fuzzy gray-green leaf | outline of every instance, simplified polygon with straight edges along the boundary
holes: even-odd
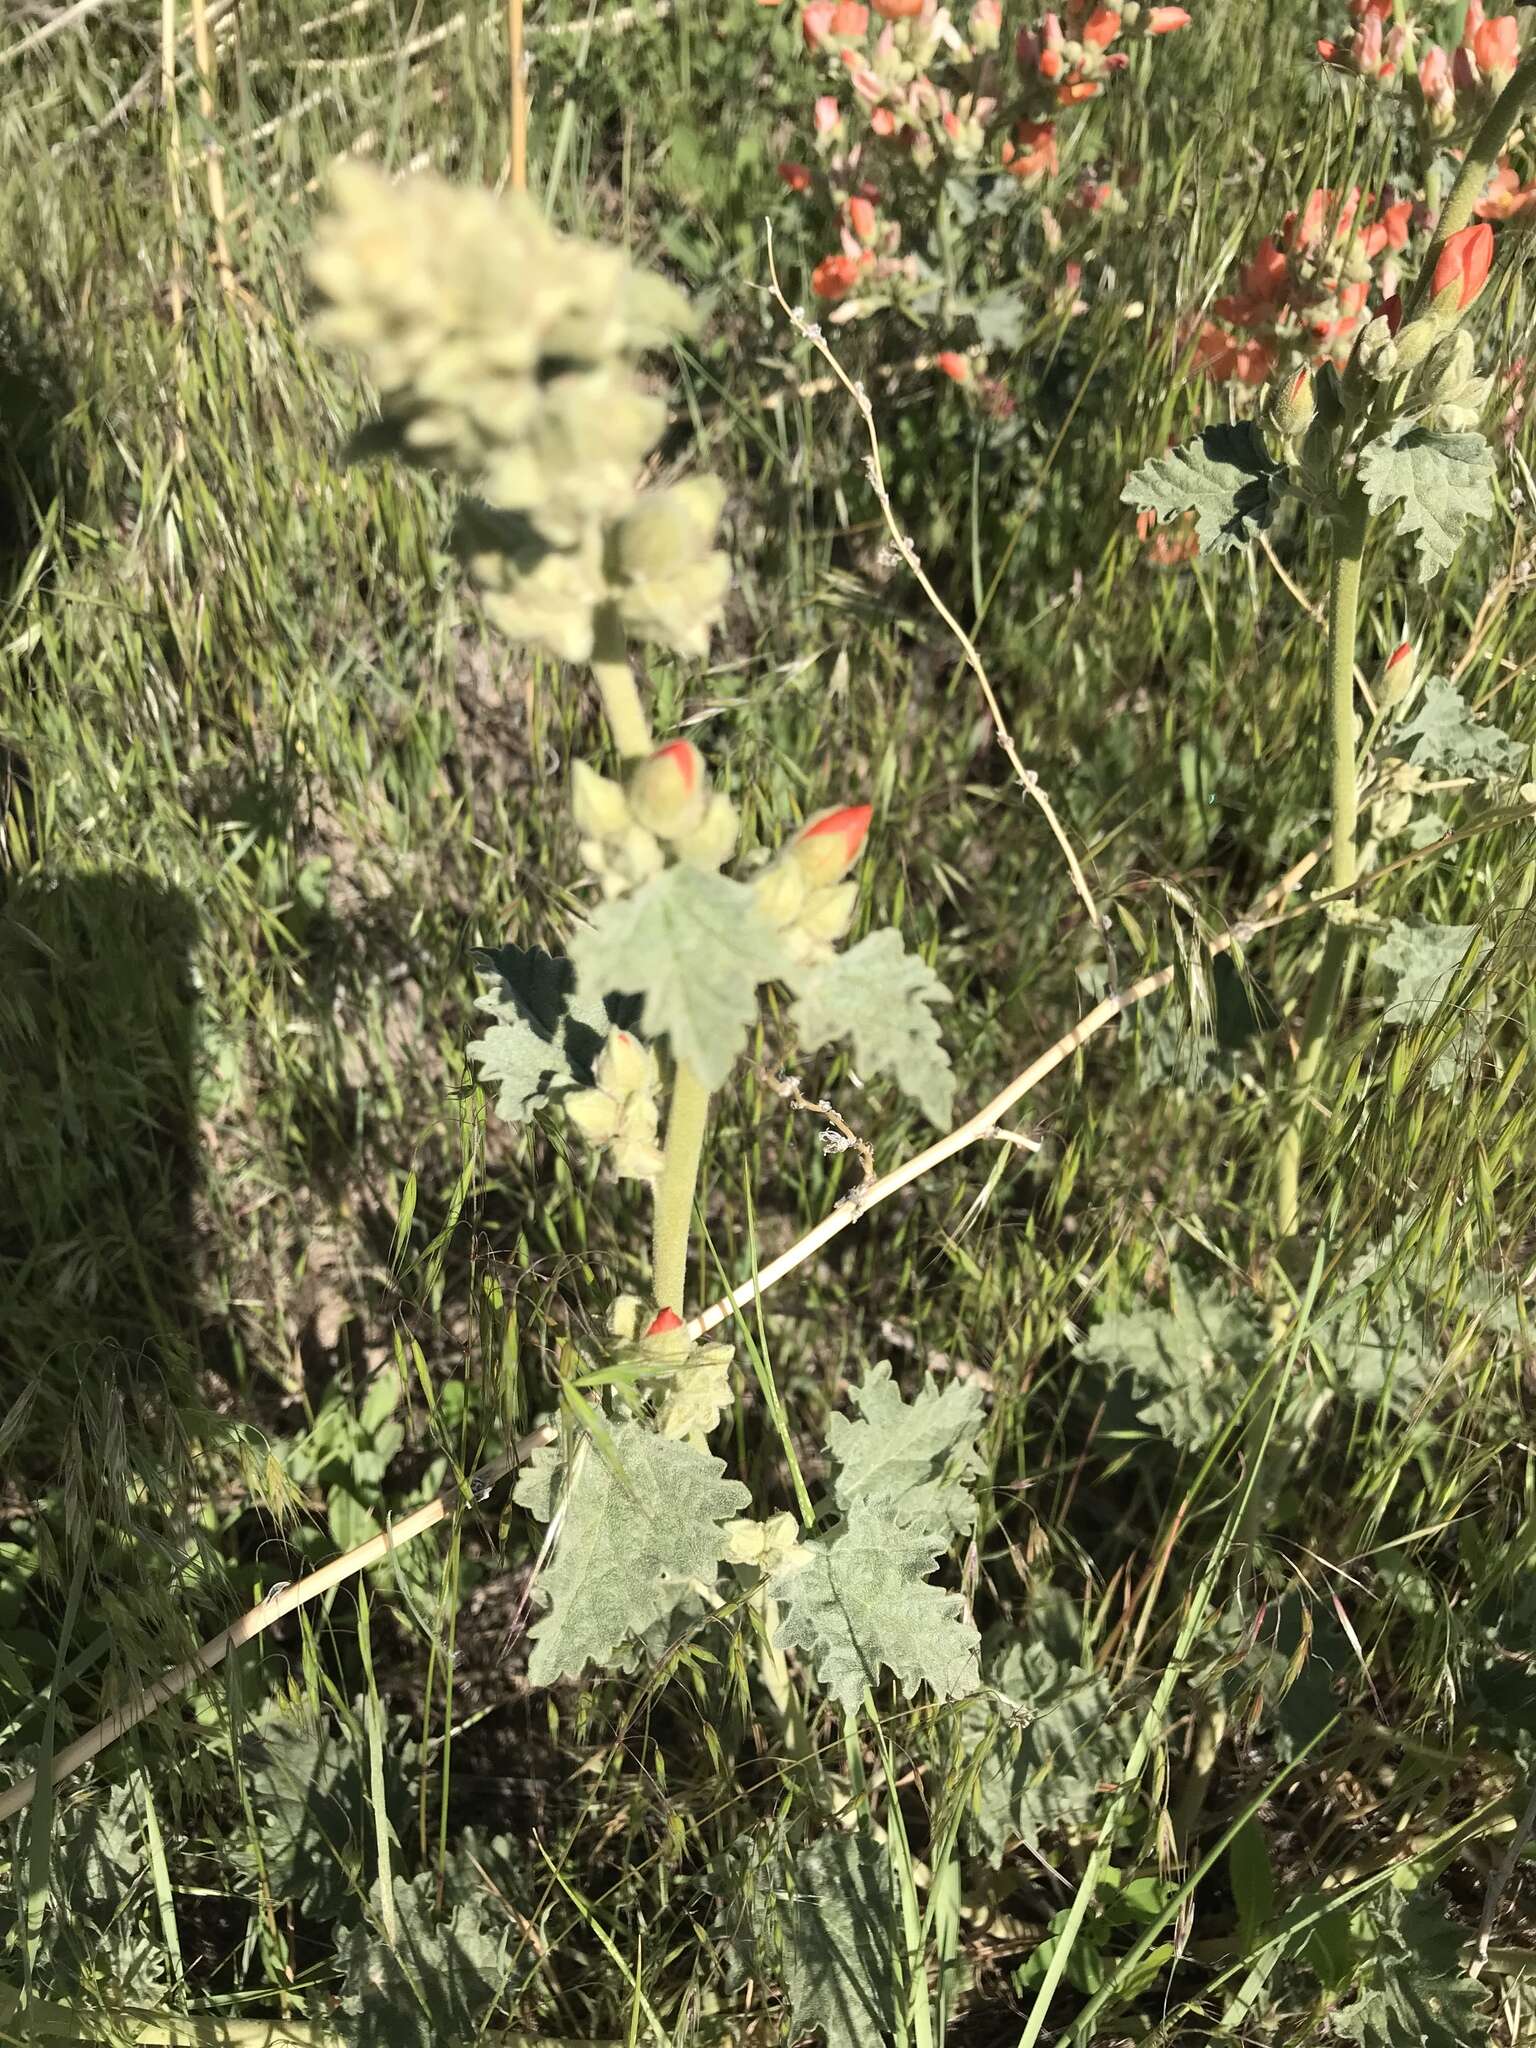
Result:
[[[1399,506],[1398,532],[1416,543],[1419,581],[1426,582],[1449,564],[1472,522],[1489,518],[1494,510],[1492,453],[1481,433],[1436,431],[1399,419],[1361,452],[1358,474],[1373,513]]]
[[[538,1585],[547,1609],[532,1631],[529,1681],[540,1686],[578,1675],[589,1665],[612,1665],[626,1645],[671,1618],[699,1583],[713,1586],[726,1549],[722,1525],[746,1511],[751,1498],[747,1487],[722,1477],[722,1462],[685,1442],[670,1440],[634,1423],[621,1423],[611,1433],[617,1472],[590,1442],[576,1450],[582,1461],[569,1489],[564,1520],[552,1560]],[[546,1474],[542,1466],[530,1482],[544,1499]]]
[[[1475,926],[1425,924],[1416,926],[1395,920],[1374,952],[1374,964],[1392,979],[1392,991],[1383,1017],[1389,1024],[1416,1025],[1429,1021],[1478,934]]]
[[[1003,1722],[981,1764],[969,1820],[970,1832],[994,1867],[999,1867],[1009,1847],[1018,1840],[1033,1848],[1047,1831],[1086,1825],[1104,1799],[1101,1787],[1122,1769],[1132,1740],[1130,1730],[1115,1713],[1107,1681],[1058,1652],[1043,1636],[1033,1634],[1026,1614],[1022,1635],[994,1633],[987,1646],[987,1677],[993,1689],[1004,1697]],[[990,1725],[986,1708],[966,1709],[967,1732],[978,1742]]]
[[[591,925],[574,938],[571,949],[580,999],[589,1003],[611,988],[634,993],[642,1002],[642,1028],[649,1038],[666,1033],[673,1051],[710,1088],[721,1086],[744,1047],[758,1011],[758,985],[785,976],[792,966],[779,937],[762,916],[751,889],[723,875],[679,864],[597,910]]]
[[[436,1879],[428,1873],[409,1883],[397,1878],[392,1887],[396,1937],[392,1947],[376,1924],[365,1923],[351,1928],[340,1938],[339,1955],[344,1975],[336,2032],[348,2048],[444,2048],[444,2044],[480,2041],[508,1976],[502,1957],[504,1937],[498,1933],[490,1902],[463,1895],[445,1900],[445,1912],[438,1911]]]
[[[1475,779],[1484,782],[1517,775],[1524,765],[1527,749],[1494,726],[1477,722],[1470,708],[1451,682],[1435,675],[1426,681],[1422,698],[1411,721],[1401,727],[1395,745],[1407,744],[1406,759],[1431,774]]]
[[[790,1012],[803,1050],[810,1051],[839,1038],[851,1039],[855,1064],[864,1073],[888,1073],[938,1127],[949,1124],[955,1083],[932,1008],[951,999],[928,963],[906,952],[899,932],[887,926],[797,978],[798,998]]]
[[[1128,1375],[1145,1404],[1140,1418],[1183,1449],[1202,1449],[1224,1425],[1242,1390],[1244,1371],[1263,1353],[1263,1339],[1252,1316],[1217,1286],[1196,1292],[1175,1272],[1168,1310],[1146,1307],[1104,1315],[1093,1326],[1079,1348],[1082,1357],[1115,1375]]]
[[[927,1376],[912,1403],[904,1401],[885,1360],[871,1366],[863,1384],[850,1394],[859,1419],[834,1414],[828,1425],[828,1448],[839,1469],[833,1487],[838,1506],[848,1515],[863,1504],[888,1516],[893,1524],[929,1538],[936,1547],[946,1547],[954,1535],[967,1533],[974,1525],[976,1509],[970,1486],[981,1468],[974,1442],[983,1418],[984,1400],[979,1388],[952,1380],[942,1390]]]
[[[851,1714],[888,1669],[909,1699],[926,1687],[941,1701],[973,1691],[978,1682],[978,1634],[961,1597],[928,1584],[943,1546],[925,1533],[894,1526],[884,1509],[861,1502],[838,1528],[811,1541],[769,1584],[783,1616],[776,1640],[779,1647],[798,1650],[808,1659],[818,1684]]]
[[[799,1855],[794,1864],[792,1904],[784,1917],[784,1982],[796,2035],[820,2027],[830,2048],[868,2048],[891,2037],[896,2027],[894,1934],[900,1920],[887,1858],[869,1836],[828,1831]]]
[[[479,1066],[482,1086],[497,1089],[495,1113],[506,1122],[524,1122],[535,1109],[567,1090],[592,1086],[592,1063],[611,1025],[632,1026],[636,1005],[608,993],[594,1000],[577,994],[572,962],[539,949],[509,945],[481,952],[476,964],[494,985],[478,998],[475,1006],[496,1020],[483,1036],[467,1045],[468,1056]]]
[[[1278,471],[1253,423],[1209,425],[1193,440],[1148,461],[1129,478],[1121,494],[1122,501],[1169,521],[1192,509],[1197,516],[1197,542],[1202,553],[1226,553],[1244,546],[1272,522],[1273,480]]]

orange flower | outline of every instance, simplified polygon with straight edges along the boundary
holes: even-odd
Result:
[[[867,32],[869,20],[869,9],[858,0],[838,0],[830,19],[830,33],[838,38],[852,40],[862,40]]]
[[[934,366],[946,377],[958,384],[969,383],[971,374],[969,362],[965,356],[955,351],[948,350],[937,353],[933,359]]]
[[[1522,187],[1517,173],[1507,161],[1500,162],[1475,210],[1477,218],[1482,221],[1507,220],[1521,216],[1536,210],[1536,185]]]
[[[1143,22],[1143,33],[1150,35],[1160,35],[1176,31],[1189,25],[1191,17],[1185,7],[1174,5],[1158,5],[1150,8]]]
[[[1106,7],[1100,7],[1091,14],[1081,30],[1081,39],[1083,43],[1102,50],[1108,47],[1119,35],[1121,27],[1120,16]]]
[[[876,14],[889,21],[912,19],[923,12],[924,0],[872,0]]]
[[[830,809],[809,820],[792,839],[788,854],[814,888],[835,884],[857,860],[863,848],[873,814],[869,803]]]
[[[1431,290],[1432,300],[1438,304],[1444,294],[1456,313],[1465,311],[1482,290],[1491,268],[1494,246],[1493,228],[1485,221],[1464,228],[1449,238],[1440,252],[1432,277]]]
[[[827,256],[816,267],[811,276],[811,288],[814,295],[827,302],[836,302],[846,298],[855,287],[862,273],[873,260],[866,254],[856,257],[843,254]]]
[[[835,10],[835,0],[811,0],[802,11],[801,20],[802,35],[807,46],[812,52],[819,48],[830,28]]]
[[[1504,15],[1483,21],[1471,34],[1470,45],[1480,71],[1492,82],[1503,84],[1519,62],[1519,27],[1515,15]]]
[[[1054,123],[1024,121],[1016,128],[1014,141],[1004,141],[1001,160],[1011,176],[1021,179],[1034,179],[1056,174],[1059,162]]]
[[[848,200],[845,211],[848,227],[857,240],[867,248],[873,243],[877,232],[877,222],[875,210],[869,199],[861,195],[856,195]]]

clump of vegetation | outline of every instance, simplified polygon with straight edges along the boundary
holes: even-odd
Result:
[[[278,12],[257,51],[216,8],[144,15],[127,0],[92,25],[70,8],[15,33],[5,176],[18,238],[5,347],[30,425],[10,442],[4,645],[8,1162],[25,1199],[0,1233],[8,1406],[0,1634],[0,2032],[105,2040],[972,2043],[1327,2040],[1511,2047],[1529,2036],[1536,1701],[1530,1441],[1532,715],[1518,221],[1536,72],[1512,17],[1410,22],[1369,1],[1331,42],[1281,8],[1251,44],[1172,7],[949,15],[934,3],[604,18]],[[1287,224],[1254,254],[1253,152],[1284,165]],[[826,184],[789,160],[809,56]],[[83,239],[103,207],[150,251],[142,262]]]

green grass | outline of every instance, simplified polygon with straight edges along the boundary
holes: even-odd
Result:
[[[536,23],[530,155],[537,187],[564,225],[621,239],[700,293],[707,331],[670,366],[678,412],[664,454],[726,475],[738,585],[711,663],[655,673],[657,725],[687,717],[757,842],[787,817],[865,791],[877,806],[865,915],[897,921],[955,991],[945,1022],[968,1110],[1071,1025],[1113,976],[1193,959],[1171,992],[1098,1037],[1025,1106],[1040,1153],[974,1149],[859,1223],[775,1292],[736,1340],[777,1387],[813,1488],[822,1420],[869,1359],[988,1375],[984,1510],[968,1578],[980,1620],[1041,1641],[1065,1614],[1148,1768],[1091,1814],[1118,1875],[1167,1887],[1093,1902],[1045,2039],[1322,2041],[1353,1970],[1332,1894],[1360,1885],[1360,1938],[1379,1947],[1393,1871],[1424,1880],[1463,1942],[1473,1935],[1532,1768],[1531,1171],[1530,822],[1481,831],[1381,884],[1384,913],[1484,928],[1485,1051],[1451,1089],[1433,1085],[1461,997],[1417,1029],[1384,1026],[1376,983],[1356,984],[1309,1143],[1295,1300],[1335,1301],[1359,1255],[1391,1234],[1437,1339],[1411,1399],[1350,1400],[1314,1316],[1267,1366],[1311,1396],[1303,1451],[1269,1458],[1244,1514],[1240,1422],[1204,1458],[1159,1439],[1076,1345],[1103,1312],[1165,1298],[1172,1265],[1258,1304],[1273,1285],[1266,1181],[1288,1087],[1285,1031],[1319,947],[1315,917],[1261,935],[1213,982],[1222,1045],[1193,1032],[1206,976],[1188,936],[1237,917],[1324,829],[1322,636],[1263,560],[1160,571],[1141,559],[1118,491],[1129,469],[1222,402],[1178,374],[1177,324],[1292,198],[1371,159],[1341,88],[1304,71],[1312,10],[1277,0],[1170,40],[1146,89],[1107,98],[1084,151],[1143,166],[1127,215],[1068,228],[1090,311],[1035,317],[1011,371],[1025,430],[1005,441],[925,372],[873,386],[897,515],[982,648],[1016,738],[1087,855],[1107,930],[1089,930],[1050,835],[1010,781],[953,643],[885,553],[852,412],[766,296],[765,216],[792,295],[819,253],[773,173],[804,141],[811,83],[789,15],[731,0],[614,30],[557,6]],[[269,0],[222,47],[218,114],[240,299],[226,303],[211,267],[195,81],[181,79],[181,173],[154,96],[89,134],[157,57],[158,10],[125,0],[0,73],[1,865],[0,1758],[19,1775],[249,1603],[423,1498],[548,1410],[564,1354],[642,1272],[644,1207],[549,1130],[489,1128],[465,1066],[479,943],[559,943],[579,902],[563,764],[604,744],[583,677],[515,657],[484,631],[447,546],[449,499],[422,478],[342,459],[366,396],[305,340],[297,256],[326,164],[348,146],[489,181],[506,148],[500,8],[340,14]],[[764,1703],[747,1619],[684,1644],[661,1671],[534,1695],[515,1628],[537,1532],[499,1496],[380,1573],[300,1612],[8,1830],[0,1971],[106,2041],[124,2004],[230,2023],[331,2022],[374,1877],[425,1875],[505,1939],[496,2020],[572,2041],[785,2040],[775,1969],[741,1948],[750,1901],[786,1906],[791,1854],[830,1817],[875,1827],[944,1992],[954,2048],[1019,2039],[1053,1918],[1068,1908],[1095,1836],[1081,1820],[992,1869],[961,1839],[974,1725],[889,1698],[859,1744],[824,1716],[797,1763]],[[1462,685],[1514,735],[1534,736],[1524,430],[1501,470],[1502,520],[1425,601],[1390,543],[1367,562],[1365,670],[1412,625],[1425,668],[1457,663],[1487,592],[1500,592]],[[749,1071],[713,1126],[704,1299],[825,1215],[853,1173]],[[1530,1856],[1505,1880],[1486,1983],[1497,2042],[1533,2038]],[[918,1115],[823,1057],[812,1073],[887,1167],[927,1140]],[[725,1456],[764,1508],[794,1504],[785,1459],[750,1370]],[[1314,603],[1325,581],[1319,546],[1283,523],[1275,550]],[[326,1737],[281,1765],[283,1702],[321,1717]],[[1171,1904],[1191,1870],[1247,1812],[1243,1841]],[[1517,276],[1499,345],[1518,354],[1531,300]],[[833,330],[849,369],[873,377],[875,338]],[[1267,1896],[1298,1932],[1266,1962]],[[1026,241],[1023,286],[1042,309],[1043,245]],[[1149,1930],[1152,1975],[1114,1975]],[[1201,1575],[1231,1545],[1205,1621]]]

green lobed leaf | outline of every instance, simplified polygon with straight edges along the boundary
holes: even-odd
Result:
[[[843,1036],[852,1040],[855,1063],[864,1072],[888,1073],[938,1127],[947,1126],[951,1117],[954,1084],[948,1055],[943,1048],[933,1007],[950,1000],[949,993],[926,962],[906,953],[900,933],[889,926],[868,935],[852,947],[795,978],[798,995],[790,1014],[803,1048],[808,1052]]]
[[[887,1668],[910,1699],[925,1685],[942,1701],[973,1691],[978,1682],[978,1633],[961,1597],[928,1584],[944,1545],[927,1532],[894,1526],[885,1508],[861,1502],[836,1529],[811,1541],[769,1581],[769,1591],[783,1610],[776,1646],[800,1651],[808,1659],[817,1682],[851,1714]]]
[[[1038,1632],[1026,1616],[1024,1639],[1012,1630],[990,1630],[983,1655],[989,1684],[1001,1698],[1003,1723],[982,1760],[968,1823],[971,1837],[994,1868],[1000,1867],[1009,1848],[1020,1840],[1033,1849],[1048,1830],[1086,1826],[1102,1802],[1102,1785],[1112,1783],[1124,1765],[1132,1737],[1127,1721],[1115,1714],[1109,1684]],[[979,1743],[998,1715],[996,1706],[966,1711],[966,1729],[971,1742]]]
[[[667,1439],[636,1423],[618,1423],[611,1440],[622,1478],[589,1442],[566,1496],[565,1515],[552,1560],[538,1585],[547,1610],[533,1629],[529,1681],[542,1687],[579,1674],[589,1665],[612,1666],[625,1646],[666,1624],[693,1596],[697,1584],[713,1586],[727,1548],[722,1526],[750,1507],[749,1489],[723,1477],[723,1463],[685,1442]],[[516,1498],[543,1508],[555,1498],[543,1453],[517,1487]]]
[[[1434,1335],[1408,1282],[1390,1270],[1390,1243],[1366,1251],[1351,1267],[1343,1295],[1322,1307],[1315,1320],[1318,1335],[1350,1393],[1359,1401],[1388,1399],[1394,1407],[1406,1408],[1421,1397],[1433,1376],[1438,1358]]]
[[[1398,532],[1416,543],[1419,581],[1426,582],[1449,564],[1473,520],[1489,519],[1494,509],[1492,452],[1480,433],[1437,431],[1399,419],[1361,452],[1358,470],[1372,513],[1399,506]]]
[[[795,2035],[820,2027],[830,2048],[869,2048],[892,2037],[896,2029],[895,1932],[900,1920],[887,1857],[868,1835],[828,1831],[799,1854],[793,1868],[793,1906],[785,1917],[784,1975]]]
[[[1486,1992],[1460,1965],[1461,1932],[1446,1918],[1431,1894],[1422,1892],[1406,1898],[1396,1893],[1387,1899],[1381,1925],[1358,1970],[1359,1996],[1331,2017],[1336,2037],[1369,2048],[1474,2048],[1490,2039]]]
[[[1079,1345],[1080,1355],[1114,1375],[1128,1375],[1142,1401],[1141,1419],[1183,1449],[1202,1449],[1225,1424],[1239,1398],[1247,1369],[1262,1356],[1265,1341],[1252,1315],[1218,1285],[1196,1292],[1175,1269],[1171,1276],[1170,1307],[1113,1312],[1100,1318]]]
[[[468,1055],[481,1068],[481,1085],[497,1089],[496,1115],[510,1123],[525,1121],[533,1111],[566,1090],[592,1086],[592,1064],[611,1026],[633,1029],[638,1007],[628,999],[608,993],[595,1000],[577,993],[573,963],[539,949],[506,945],[477,955],[480,971],[496,984],[476,1000],[476,1007],[497,1019],[484,1035],[467,1046]]]
[[[345,1909],[361,1870],[369,1828],[359,1761],[342,1744],[330,1719],[273,1708],[253,1729],[243,1745],[243,1761],[259,1833],[262,1864],[275,1901],[294,1905],[316,1921],[335,1920]]]
[[[1451,682],[1435,675],[1426,681],[1423,695],[1412,719],[1401,727],[1394,744],[1400,746],[1409,741],[1405,758],[1428,773],[1487,781],[1516,776],[1524,766],[1527,749],[1494,726],[1477,722],[1472,711]]]
[[[828,1448],[838,1467],[833,1494],[845,1516],[863,1505],[887,1515],[893,1525],[926,1537],[936,1547],[946,1547],[954,1535],[968,1533],[974,1525],[976,1510],[970,1487],[982,1468],[974,1443],[984,1415],[984,1397],[978,1388],[953,1379],[941,1391],[929,1375],[911,1404],[904,1401],[886,1360],[871,1366],[862,1386],[850,1392],[858,1420],[834,1413],[828,1424]]]
[[[1226,553],[1244,546],[1272,522],[1273,510],[1272,480],[1281,473],[1252,422],[1208,425],[1194,440],[1149,460],[1128,479],[1120,500],[1167,521],[1193,510],[1197,516],[1197,539],[1201,553]]]
[[[444,2044],[480,2041],[506,1981],[502,1935],[498,1933],[491,1903],[468,1891],[448,1897],[444,1914],[437,1911],[437,1880],[428,1873],[409,1883],[397,1878],[392,1887],[397,1939],[393,1948],[374,1921],[346,1930],[338,1945],[344,1981],[336,2030],[349,2048],[444,2048]]]
[[[118,1994],[159,2004],[171,1975],[144,1847],[144,1826],[139,1789],[130,1782],[93,1788],[94,1797],[62,1800],[54,1812],[55,1837],[49,1859],[49,1902],[42,1921],[40,1955],[58,1991],[109,1982]],[[15,1936],[7,1909],[15,1900],[0,1906],[0,1947],[10,1948]]]
[[[650,1038],[666,1033],[673,1051],[710,1088],[721,1086],[744,1047],[757,1013],[757,989],[762,982],[788,977],[792,964],[779,937],[762,916],[751,888],[726,876],[679,864],[598,910],[591,925],[574,937],[571,950],[580,999],[590,1003],[601,990],[622,989],[642,999],[642,1028]]]
[[[1374,950],[1373,963],[1392,979],[1392,988],[1384,1015],[1385,1022],[1401,1025],[1418,1025],[1427,1022],[1434,1013],[1477,936],[1477,926],[1413,925],[1394,920]]]

